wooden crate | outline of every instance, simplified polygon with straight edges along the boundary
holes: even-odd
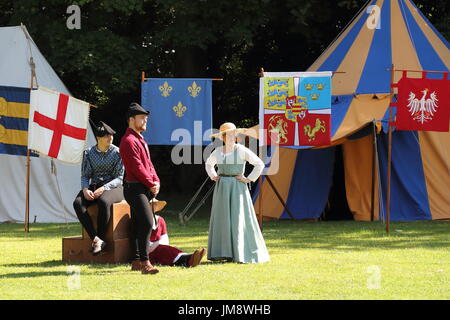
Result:
[[[92,242],[84,228],[82,231],[82,235],[78,236],[66,237],[62,239],[62,257],[63,261],[70,262],[99,263],[128,263],[132,257],[131,252],[131,243],[130,234],[131,223],[130,208],[126,201],[123,201],[112,205],[111,218],[107,226],[106,236],[104,240],[108,243],[104,253],[94,257],[89,250],[91,248]],[[96,204],[89,207],[88,212],[96,229],[97,225],[97,217],[98,209]]]
[[[127,202],[124,199],[121,203],[113,203],[111,213],[111,218],[107,227],[105,237],[106,241],[110,240],[114,240],[123,239],[129,238],[131,225],[131,221],[130,208]],[[88,212],[91,217],[94,227],[97,231],[97,222],[98,208],[96,204],[88,207]],[[89,235],[83,227],[82,230],[83,239],[89,239]]]
[[[63,261],[70,262],[95,263],[128,263],[132,257],[131,256],[130,239],[120,239],[108,242],[105,251],[102,255],[94,256],[88,251],[91,245],[91,239],[83,239],[82,236],[74,236],[72,237],[67,237],[63,238],[62,245],[63,250],[62,255]]]

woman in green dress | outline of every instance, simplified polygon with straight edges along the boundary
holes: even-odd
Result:
[[[233,123],[224,123],[220,128],[220,132],[214,136],[224,140],[224,145],[215,149],[207,159],[205,167],[210,178],[216,182],[213,196],[208,241],[208,252],[207,256],[209,260],[225,260],[243,263],[263,263],[270,260],[268,252],[261,232],[258,223],[250,194],[246,183],[256,181],[264,168],[264,164],[258,156],[243,145],[236,143],[236,135],[239,130]],[[246,161],[255,166],[247,178],[244,174]],[[214,167],[216,164],[218,168],[217,173]]]

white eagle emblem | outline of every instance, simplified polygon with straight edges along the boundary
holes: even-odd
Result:
[[[430,94],[428,99],[426,99],[427,94],[430,89],[426,89],[422,91],[423,95],[421,99],[416,98],[414,93],[412,92],[409,93],[408,103],[407,107],[409,108],[409,112],[413,118],[422,124],[427,121],[432,119],[438,107],[437,103],[438,99],[435,91]]]

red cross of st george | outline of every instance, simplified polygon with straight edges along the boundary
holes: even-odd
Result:
[[[68,106],[69,96],[64,94],[60,94],[58,104],[57,115],[56,119],[50,118],[36,111],[34,113],[34,117],[33,121],[43,127],[53,131],[52,141],[51,142],[49,151],[48,156],[53,158],[57,158],[60,150],[62,138],[63,135],[76,139],[80,140],[84,140],[86,137],[87,130],[82,128],[78,128],[65,123],[65,120]]]

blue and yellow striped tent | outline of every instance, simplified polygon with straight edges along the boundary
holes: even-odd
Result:
[[[411,0],[373,0],[368,3],[348,26],[311,66],[307,71],[343,71],[333,75],[332,122],[332,146],[327,148],[302,150],[283,148],[278,149],[280,164],[278,173],[271,176],[271,180],[296,219],[318,219],[327,205],[333,180],[336,145],[341,145],[344,171],[345,190],[348,206],[355,220],[370,220],[372,204],[372,158],[377,150],[378,173],[374,175],[375,183],[375,219],[383,219],[386,207],[387,135],[382,132],[376,135],[376,149],[374,149],[372,123],[386,121],[389,102],[391,65],[398,69],[437,71],[448,71],[450,63],[449,43],[432,25]],[[393,133],[392,157],[391,204],[391,220],[400,221],[442,219],[450,219],[450,133],[399,131]],[[264,181],[255,198],[256,211],[270,218],[289,218],[268,182]],[[408,73],[409,77],[420,77],[422,73]],[[393,80],[397,82],[402,74],[398,72]],[[443,75],[429,74],[429,78]]]

